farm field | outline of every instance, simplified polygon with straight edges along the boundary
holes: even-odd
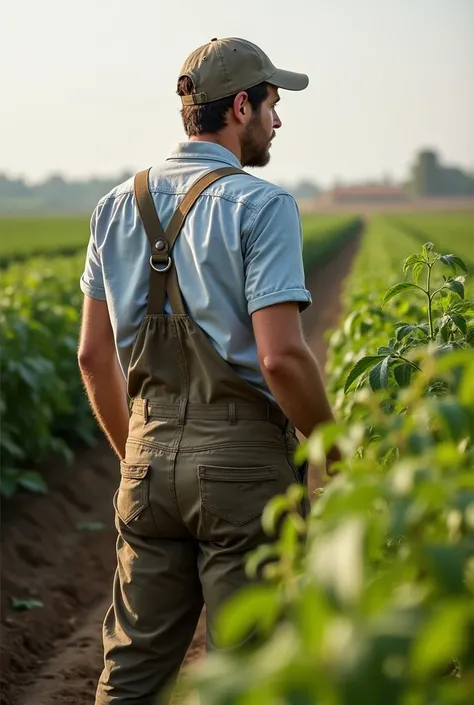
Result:
[[[59,217],[0,217],[0,267],[5,267],[12,262],[19,260],[26,260],[31,257],[46,254],[54,256],[63,254],[68,255],[84,251],[89,238],[89,218],[83,216]],[[304,231],[310,263],[331,254],[332,248],[336,247],[355,231],[360,221],[356,216],[348,214],[341,215],[335,214],[318,215],[303,215]]]
[[[5,267],[11,262],[17,260],[24,260],[36,255],[47,254],[55,255],[64,254],[72,254],[86,247],[89,236],[89,218],[82,216],[72,217],[30,217],[18,217],[0,218],[0,266]]]
[[[399,226],[406,232],[412,235],[421,244],[431,239],[437,247],[442,248],[448,247],[462,257],[470,266],[471,270],[474,269],[474,212],[455,212],[453,213],[418,213],[402,214],[395,216],[390,216],[389,220]]]
[[[409,682],[411,702],[424,705],[424,692],[443,693],[435,702],[463,705],[473,677],[474,655],[467,635],[474,627],[471,605],[474,585],[466,566],[472,552],[474,495],[472,438],[474,434],[474,373],[472,357],[474,310],[470,278],[465,278],[464,264],[435,262],[422,244],[432,240],[438,253],[458,255],[472,273],[474,213],[377,214],[364,225],[356,215],[304,214],[304,260],[315,303],[304,316],[306,335],[321,360],[327,346],[326,378],[340,426],[329,430],[305,449],[312,463],[321,465],[321,444],[339,440],[343,457],[341,476],[328,485],[309,520],[311,566],[305,561],[296,530],[289,527],[276,555],[281,577],[234,606],[238,620],[227,610],[225,639],[239,641],[241,624],[265,622],[269,635],[267,644],[251,658],[223,657],[217,673],[211,659],[197,686],[205,705],[293,703],[312,704],[319,692],[329,693],[336,705],[357,705],[362,694],[365,705],[402,705]],[[88,236],[88,220],[63,219],[63,230],[49,231],[45,221],[38,230],[43,256],[14,263],[0,271],[1,420],[2,490],[7,509],[2,540],[9,561],[2,582],[3,616],[4,684],[8,705],[85,705],[90,702],[101,665],[100,624],[108,604],[114,535],[110,504],[117,483],[116,464],[104,443],[94,446],[94,425],[83,393],[76,365],[76,346],[82,295],[78,287]],[[429,320],[425,294],[414,288],[411,269],[402,273],[403,259],[416,253],[427,262],[418,283],[424,284],[428,266],[433,268],[432,286],[443,286],[442,274],[452,279]],[[0,256],[17,257],[12,239],[20,240],[26,218],[9,227],[10,250],[6,247],[4,219],[1,223]],[[444,367],[423,357],[424,345],[434,330],[433,343],[445,348]],[[204,636],[202,620],[186,663],[202,659]],[[436,654],[430,646],[448,625],[453,636]],[[348,634],[323,653],[321,647],[344,623]],[[395,283],[410,284],[382,306],[384,294]],[[462,678],[439,681],[453,659]],[[284,631],[271,622],[270,605],[274,615],[285,612]],[[272,650],[272,669],[264,669],[266,649]],[[397,665],[392,671],[380,661],[380,653]],[[70,256],[53,256],[54,252],[72,251],[80,252]],[[454,530],[453,511],[462,513]],[[417,369],[426,365],[426,381]],[[451,355],[458,355],[454,375]],[[367,357],[358,376],[353,371]],[[17,689],[21,676],[27,689]],[[434,434],[428,419],[436,419]],[[346,662],[349,648],[354,662]]]

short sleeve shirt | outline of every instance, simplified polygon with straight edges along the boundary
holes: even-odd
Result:
[[[207,188],[191,210],[172,251],[180,288],[187,313],[204,332],[217,351],[244,379],[271,397],[260,368],[250,315],[262,308],[284,302],[297,302],[302,310],[311,303],[310,292],[306,289],[302,257],[302,230],[297,204],[286,190],[250,174],[246,173],[224,177]],[[126,378],[134,341],[146,311],[150,271],[149,267],[150,245],[136,208],[132,178],[114,189],[99,202],[92,216],[90,238],[80,285],[84,295],[107,302],[121,368]],[[174,211],[187,191],[203,174],[224,166],[241,167],[234,153],[215,143],[190,141],[179,145],[163,165],[151,169],[149,179],[150,190],[161,222],[165,229]],[[164,312],[172,313],[167,300]]]

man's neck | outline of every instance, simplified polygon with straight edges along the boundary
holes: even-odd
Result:
[[[190,137],[189,142],[209,142],[220,145],[234,154],[240,163],[241,161],[241,150],[239,140],[228,135],[223,132],[218,133],[203,133],[199,135]]]

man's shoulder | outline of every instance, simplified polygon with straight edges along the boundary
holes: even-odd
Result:
[[[296,203],[294,197],[283,187],[245,171],[241,174],[228,177],[225,185],[224,194],[233,195],[242,199],[254,210],[260,211],[267,203],[273,199],[279,199],[284,202],[292,202]]]
[[[268,203],[273,200],[278,200],[292,208],[296,203],[294,197],[284,187],[243,170],[243,172],[227,176],[211,185],[206,191],[210,195],[215,195],[234,202],[240,202],[247,206],[250,211],[258,212]],[[177,194],[183,193],[191,187],[194,179],[173,178],[164,165],[152,169],[153,192],[168,194],[172,193]],[[99,200],[96,209],[97,213],[115,206],[118,201],[126,201],[134,192],[134,174],[114,187]]]
[[[107,204],[107,202],[113,201],[122,196],[127,195],[133,193],[134,175],[129,177],[117,185],[112,188],[108,193],[101,197],[97,205],[98,208],[102,207]]]

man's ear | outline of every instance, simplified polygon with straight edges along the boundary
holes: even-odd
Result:
[[[248,121],[251,115],[251,108],[250,104],[248,100],[248,94],[244,91],[240,91],[235,97],[233,105],[233,116],[239,123],[244,124]]]

